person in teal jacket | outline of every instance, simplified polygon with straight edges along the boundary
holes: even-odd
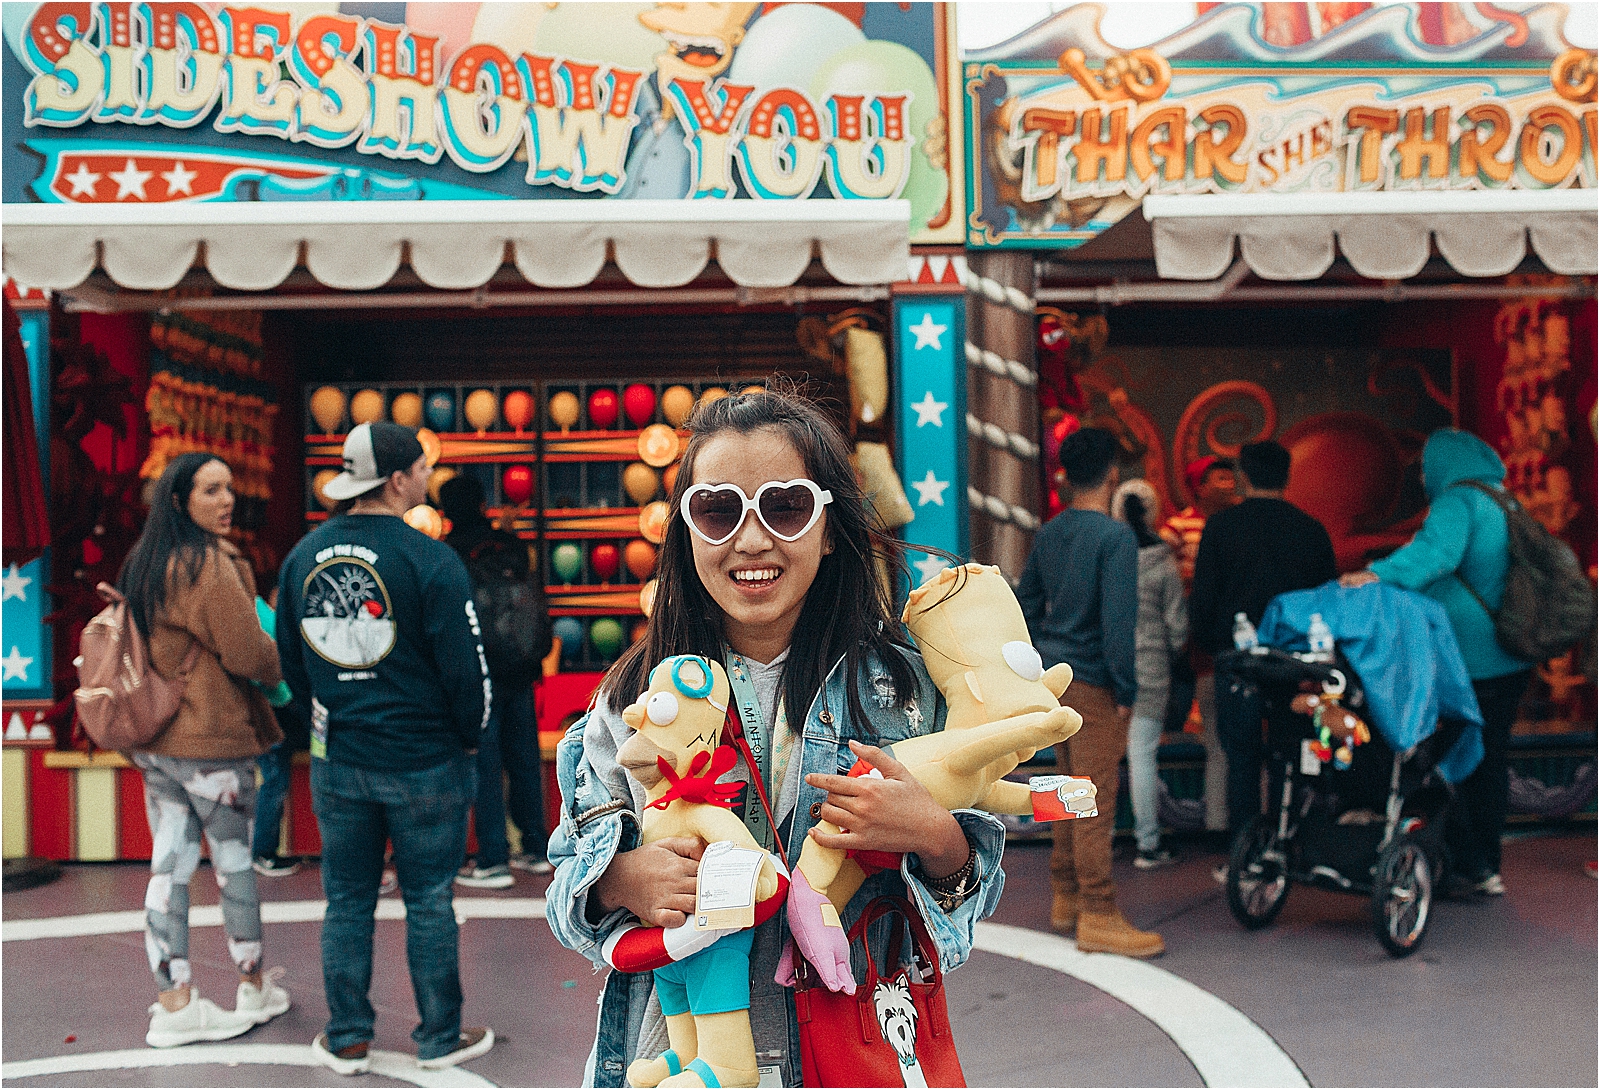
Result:
[[[1507,748],[1511,725],[1531,673],[1531,665],[1509,655],[1497,642],[1489,609],[1497,609],[1504,592],[1509,562],[1507,520],[1495,501],[1464,482],[1477,481],[1500,489],[1507,470],[1490,445],[1472,434],[1454,429],[1440,429],[1430,436],[1423,451],[1423,483],[1431,504],[1423,526],[1409,543],[1364,571],[1343,577],[1346,587],[1379,580],[1429,595],[1445,608],[1473,684],[1484,722],[1484,760],[1461,786],[1461,807],[1450,838],[1455,867],[1482,893],[1499,896],[1505,889],[1500,874],[1500,844],[1508,798]]]

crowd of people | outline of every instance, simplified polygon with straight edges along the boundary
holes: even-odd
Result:
[[[794,394],[760,389],[705,404],[693,415],[658,569],[659,589],[645,635],[607,672],[590,713],[557,752],[564,821],[547,838],[530,689],[551,638],[525,544],[490,525],[481,484],[468,474],[446,483],[439,498],[453,529],[442,543],[407,527],[402,516],[426,497],[429,466],[413,431],[384,421],[355,427],[344,444],[344,471],[322,488],[340,506],[284,559],[273,612],[258,600],[252,571],[228,540],[233,504],[228,465],[206,453],[174,458],[154,488],[150,518],[118,581],[160,674],[188,678],[178,718],[133,760],[143,774],[154,845],[145,941],[157,992],[147,1042],[156,1047],[233,1037],[288,1010],[291,998],[265,965],[257,879],[292,872],[301,862],[278,854],[278,831],[296,734],[309,750],[327,908],[320,947],[329,1017],[312,1050],[337,1073],[366,1072],[375,1031],[370,992],[375,905],[387,882],[397,883],[406,906],[407,956],[420,1021],[413,1033],[420,1067],[449,1067],[490,1050],[493,1030],[464,1026],[452,886],[509,887],[512,867],[548,874],[547,921],[559,942],[604,968],[608,941],[628,922],[673,930],[693,912],[702,842],[682,837],[640,843],[643,790],[617,756],[632,733],[622,714],[663,659],[691,653],[728,666],[752,749],[726,776],[749,784],[742,815],[761,845],[780,854],[810,837],[824,847],[905,859],[870,875],[841,924],[877,894],[910,898],[948,971],[971,955],[975,923],[994,912],[1003,883],[1004,826],[985,811],[945,811],[893,755],[889,743],[942,729],[947,708],[900,623],[894,583],[880,573],[906,571],[900,545],[882,531],[851,465],[846,439],[817,406]],[[1050,925],[1086,950],[1153,958],[1166,944],[1119,912],[1112,870],[1113,798],[1126,757],[1139,868],[1161,868],[1175,857],[1160,835],[1157,751],[1165,725],[1197,706],[1207,747],[1206,824],[1235,832],[1261,813],[1262,697],[1250,682],[1212,664],[1277,596],[1339,577],[1327,530],[1284,498],[1291,455],[1274,441],[1246,444],[1235,463],[1209,457],[1187,467],[1193,505],[1164,522],[1149,483],[1123,479],[1116,435],[1086,426],[1060,444],[1068,507],[1039,530],[1016,592],[1043,668],[1069,663],[1075,677],[1062,699],[1082,716],[1082,729],[1053,749],[1060,773],[1091,779],[1103,793],[1098,815],[1054,825]],[[1459,640],[1485,720],[1485,755],[1452,836],[1453,863],[1480,892],[1500,894],[1499,841],[1506,805],[1506,736],[1530,667],[1499,649],[1489,617],[1506,585],[1506,516],[1492,499],[1455,485],[1470,479],[1498,487],[1505,467],[1481,440],[1447,429],[1428,441],[1423,472],[1433,507],[1415,541],[1343,582],[1383,580],[1439,599]],[[620,1086],[632,1065],[667,1057],[668,1029],[696,999],[749,1011],[757,1055],[720,1058],[708,1080],[748,1084],[758,1063],[787,1086],[801,1077],[789,920],[781,913],[753,929],[749,981],[691,980],[685,996],[655,994],[650,975],[613,973],[605,986],[586,1084]],[[188,888],[204,837],[212,850],[230,955],[240,978],[232,1012],[199,996],[188,959]],[[730,504],[691,510],[679,502],[697,486]],[[523,852],[513,856],[506,834],[506,782]],[[471,814],[476,813],[477,856],[465,858]],[[766,504],[777,482],[788,508]]]

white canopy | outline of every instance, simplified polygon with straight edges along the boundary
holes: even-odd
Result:
[[[8,204],[0,206],[4,273],[23,285],[62,290],[76,287],[100,265],[117,285],[134,290],[162,290],[175,286],[199,258],[218,283],[231,289],[257,291],[275,288],[302,260],[315,279],[334,289],[372,290],[388,282],[405,259],[423,282],[440,289],[471,289],[485,284],[509,257],[529,283],[546,288],[580,288],[598,276],[610,251],[623,275],[640,287],[677,287],[695,279],[713,255],[728,278],[746,288],[791,286],[817,253],[830,275],[843,284],[885,284],[904,278],[909,252],[909,203],[896,201],[797,200],[785,201],[504,200],[498,201],[110,204]]]
[[[1235,236],[1245,261],[1256,275],[1269,280],[1312,280],[1326,272],[1335,258],[1335,242],[1356,273],[1372,279],[1406,279],[1420,272],[1430,256],[1430,236],[1437,241],[1439,252],[1458,273],[1474,277],[1500,277],[1513,271],[1524,258],[1528,237],[1542,262],[1553,272],[1566,275],[1597,274],[1597,222],[1600,212],[1596,189],[1370,192],[1308,194],[1152,195],[1143,199],[1143,214],[1151,221],[1157,269],[1163,279],[1209,280],[1222,276],[1232,262]]]

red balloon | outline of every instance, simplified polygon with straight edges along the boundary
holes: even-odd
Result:
[[[641,428],[650,422],[654,414],[656,403],[655,390],[644,384],[631,384],[624,390],[623,403],[625,412],[630,422],[637,428]]]
[[[620,557],[619,552],[615,546],[609,543],[600,543],[592,547],[590,555],[590,566],[595,575],[603,582],[608,582],[618,573]]]
[[[590,421],[597,428],[603,429],[612,427],[617,422],[619,405],[616,392],[608,388],[603,388],[594,391],[590,396],[588,405]]]
[[[502,477],[502,493],[507,501],[518,506],[525,504],[532,495],[534,480],[532,469],[525,465],[513,465],[506,468]]]

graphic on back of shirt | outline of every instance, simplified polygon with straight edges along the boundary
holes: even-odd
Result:
[[[364,560],[354,556],[336,556],[320,563],[311,571],[304,585],[301,631],[306,641],[324,659],[342,668],[359,669],[371,667],[384,659],[394,647],[397,631],[387,590],[376,570]]]

